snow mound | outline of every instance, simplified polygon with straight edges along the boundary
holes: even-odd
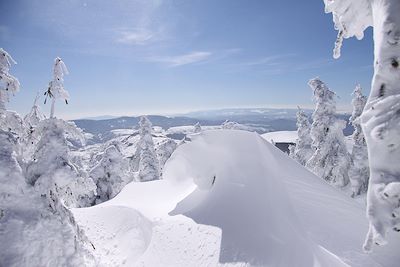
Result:
[[[131,208],[116,206],[108,207],[84,208],[74,210],[74,214],[77,219],[77,223],[84,226],[83,229],[90,239],[95,249],[94,253],[98,258],[103,266],[120,266],[135,261],[141,255],[142,255],[149,245],[152,233],[152,223],[138,212]]]
[[[126,266],[310,266],[396,266],[400,259],[397,251],[399,243],[394,242],[370,255],[362,253],[361,247],[368,225],[365,215],[365,207],[311,173],[255,133],[233,130],[204,131],[193,137],[193,141],[179,147],[165,165],[163,180],[140,183],[130,183],[114,198],[95,207],[73,210],[78,221],[86,231],[101,256],[104,267],[114,263]],[[135,232],[132,242],[124,241],[129,230]],[[92,223],[107,225],[107,229],[92,229]],[[111,244],[115,244],[120,248],[113,250]],[[119,233],[108,238],[109,233]]]
[[[172,161],[165,168],[165,180],[193,180],[197,187],[195,191],[182,201],[171,214],[183,214],[199,224],[216,226],[222,230],[222,236],[219,263],[228,263],[243,262],[258,266],[314,266],[319,264],[323,266],[346,266],[335,258],[324,252],[308,238],[290,203],[290,198],[280,177],[284,162],[280,162],[275,158],[276,149],[262,139],[258,135],[242,131],[232,131],[228,135],[217,131],[206,133],[198,137],[192,144],[184,146],[178,153],[174,154]]]
[[[265,140],[269,142],[282,143],[295,143],[298,136],[297,131],[275,131],[273,132],[269,132],[261,135]]]

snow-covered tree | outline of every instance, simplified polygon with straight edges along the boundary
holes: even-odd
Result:
[[[0,219],[4,213],[4,209],[7,208],[7,205],[13,205],[13,201],[17,201],[18,196],[22,193],[24,188],[25,182],[22,175],[22,171],[20,166],[16,159],[16,155],[15,148],[17,145],[17,139],[14,134],[7,131],[0,130],[0,180],[1,184],[0,189],[0,201],[2,202],[0,208]]]
[[[64,82],[64,78],[63,77],[68,74],[68,71],[65,64],[64,63],[61,58],[57,57],[55,60],[53,71],[53,80],[49,82],[49,85],[47,90],[45,93],[46,97],[45,104],[48,96],[52,101],[51,107],[50,118],[54,118],[54,112],[56,99],[61,98],[59,99],[64,99],[65,103],[68,104],[69,95],[67,91],[65,90],[63,82]]]
[[[9,73],[10,68],[12,64],[16,64],[16,63],[12,57],[2,48],[0,48],[0,110],[5,110],[5,103],[9,101],[9,95],[11,94],[15,95],[14,94],[19,91],[20,84],[17,78],[16,78]]]
[[[314,152],[306,164],[307,168],[313,172],[318,176],[335,185],[342,187],[349,183],[348,171],[350,164],[350,157],[345,144],[343,130],[346,124],[343,120],[338,120],[335,116],[336,109],[335,94],[318,78],[310,80],[308,84],[313,89],[314,99],[316,103],[316,107],[312,115],[313,122],[311,128],[312,147]]]
[[[31,186],[26,183],[16,157],[15,148],[18,141],[12,133],[0,130],[0,213],[0,238],[1,242],[0,247],[0,266],[75,266],[96,265],[93,255],[93,248],[82,231],[75,222],[72,214],[59,199],[55,199],[58,209],[54,210],[49,208],[47,201],[36,194]]]
[[[162,141],[156,148],[156,151],[158,158],[160,169],[160,176],[162,176],[162,170],[166,162],[171,156],[177,147],[177,143],[173,140],[169,138],[166,138],[168,139]]]
[[[100,155],[100,159],[97,165],[92,168],[89,175],[93,180],[97,187],[97,194],[96,203],[100,203],[108,200],[114,197],[121,191],[124,186],[132,180],[129,175],[129,164],[127,160],[123,155],[117,145],[112,144],[106,148],[104,152]]]
[[[39,96],[39,94],[38,94],[35,99],[32,107],[31,110],[24,118],[25,125],[30,129],[32,129],[36,127],[39,123],[41,121],[45,119],[46,118],[44,114],[42,112],[38,104]]]
[[[19,115],[15,112],[6,110],[6,104],[9,100],[10,94],[14,95],[15,93],[19,91],[20,85],[18,79],[11,75],[9,72],[11,66],[16,63],[10,55],[4,50],[0,47],[0,129],[5,131],[9,131],[22,135],[24,131],[24,126],[23,121]]]
[[[34,151],[36,145],[40,138],[40,135],[36,133],[36,127],[39,125],[40,121],[44,120],[45,118],[44,114],[42,113],[38,104],[39,94],[36,97],[33,105],[30,112],[23,119],[25,127],[26,127],[24,135],[22,137],[22,141],[23,145],[22,149],[24,158],[31,158]]]
[[[289,156],[299,162],[300,164],[305,165],[312,155],[313,151],[311,146],[312,140],[310,134],[311,128],[310,123],[308,117],[303,110],[298,107],[298,111],[296,115],[297,117],[297,123],[296,121],[298,138],[296,139],[295,146],[290,146],[290,152]]]
[[[70,160],[69,151],[65,130],[66,126],[65,122],[59,119],[51,118],[41,122],[38,130],[41,134],[40,140],[33,155],[33,160],[27,165],[27,180],[29,184],[33,185],[38,192],[48,200],[50,206],[54,209],[56,209],[55,203],[56,199],[60,199],[69,207],[80,207],[89,206],[93,203],[96,188],[92,179],[87,177],[80,172]]]
[[[360,123],[360,117],[366,103],[367,98],[362,94],[362,90],[360,85],[357,85],[353,93],[352,106],[353,104],[353,110],[352,114],[350,118],[350,122],[354,128],[354,131],[352,137],[354,143],[352,150],[352,155],[353,164],[350,169],[349,174],[352,190],[352,196],[358,195],[367,191],[368,187],[369,176],[368,153],[365,139]]]
[[[139,134],[140,138],[138,142],[136,150],[131,162],[133,171],[138,171],[138,180],[142,182],[143,181],[147,181],[159,179],[159,165],[152,136],[152,125],[150,121],[146,116],[141,116],[139,123]]]
[[[222,129],[237,129],[238,123],[233,121],[225,120],[222,124],[222,126],[221,124]]]
[[[373,34],[374,46],[374,74],[371,91],[361,118],[361,123],[368,148],[370,172],[370,177],[367,196],[367,210],[370,226],[364,246],[365,251],[370,251],[374,243],[379,245],[386,243],[386,232],[392,228],[396,219],[391,215],[395,207],[387,199],[383,194],[383,187],[392,186],[392,182],[400,183],[400,111],[400,68],[399,64],[400,60],[400,1],[396,0],[324,0],[326,13],[333,13],[333,20],[338,33],[338,38],[334,56],[340,57],[340,48],[343,38],[357,37],[362,40],[364,30],[370,26],[374,28]]]
[[[199,122],[198,122],[192,127],[194,127],[193,130],[194,133],[198,133],[202,131],[202,130],[201,126]]]

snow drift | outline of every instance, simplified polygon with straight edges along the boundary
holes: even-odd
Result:
[[[395,242],[371,255],[362,253],[361,246],[364,234],[368,226],[363,206],[315,176],[264,140],[258,134],[234,130],[206,131],[192,137],[193,141],[178,147],[164,168],[164,179],[145,183],[130,183],[113,199],[94,207],[73,210],[76,217],[95,246],[100,260],[105,266],[112,263],[130,266],[250,266],[348,266],[394,266],[400,259],[396,250],[400,244]],[[127,216],[122,224],[119,216]],[[135,236],[127,241],[126,235]],[[109,249],[112,242],[117,247]],[[93,229],[93,222],[100,228]]]

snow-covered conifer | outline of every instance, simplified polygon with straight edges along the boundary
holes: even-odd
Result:
[[[59,266],[74,266],[95,265],[92,246],[85,235],[75,222],[72,214],[59,199],[55,199],[59,208],[55,210],[49,208],[47,201],[35,193],[30,185],[26,184],[21,168],[16,160],[15,149],[18,141],[12,133],[0,130],[0,181],[1,185],[0,190],[0,240],[5,241],[0,243],[0,266],[44,266],[48,265]]]
[[[34,151],[36,145],[40,138],[40,136],[36,131],[36,127],[39,125],[40,121],[44,120],[45,118],[44,114],[42,113],[38,104],[39,94],[36,97],[33,105],[30,112],[24,117],[24,124],[26,128],[25,131],[24,135],[22,137],[23,146],[22,149],[24,157],[25,158],[31,158],[32,155]]]
[[[59,99],[64,99],[65,103],[68,104],[69,95],[67,91],[65,90],[63,82],[64,82],[64,75],[68,74],[68,71],[65,64],[64,63],[61,58],[57,57],[54,64],[53,71],[53,80],[49,82],[49,85],[47,90],[45,93],[46,97],[45,104],[48,96],[52,101],[51,107],[50,118],[54,118],[54,112],[56,99],[61,98]]]
[[[202,131],[202,130],[201,126],[199,122],[197,122],[194,126],[193,132],[196,133],[198,133]]]
[[[14,95],[15,93],[19,91],[20,84],[17,78],[16,78],[9,73],[10,68],[12,64],[16,64],[12,57],[4,50],[0,47],[0,129],[6,131],[10,131],[18,134],[19,136],[23,134],[24,130],[24,126],[23,121],[19,115],[15,112],[6,110],[6,104],[9,100],[10,94]]]
[[[35,99],[32,107],[30,112],[24,117],[24,121],[26,126],[31,129],[36,127],[39,123],[41,121],[45,119],[46,118],[44,114],[42,112],[38,104],[39,96],[39,94],[38,94]]]
[[[296,140],[295,146],[291,146],[290,151],[290,156],[301,164],[305,165],[312,155],[313,151],[311,147],[312,140],[310,135],[310,131],[311,127],[308,117],[303,110],[298,107],[297,118],[297,131],[298,137]]]
[[[82,175],[70,160],[68,144],[67,143],[66,134],[64,129],[66,124],[64,121],[54,118],[50,118],[41,122],[38,130],[41,134],[40,140],[33,155],[33,160],[27,165],[27,180],[29,184],[33,185],[38,192],[48,200],[50,206],[54,209],[56,209],[55,203],[57,199],[62,199],[65,204],[69,207],[77,207],[90,206],[94,200],[96,187],[92,179]]]
[[[162,170],[166,162],[171,156],[177,147],[177,143],[173,140],[169,138],[166,138],[168,139],[162,141],[156,148],[156,152],[158,157],[160,169],[160,174],[162,177]]]
[[[0,48],[0,110],[5,110],[5,103],[9,101],[9,95],[11,94],[15,95],[14,94],[19,91],[20,84],[19,83],[18,79],[11,75],[9,72],[11,65],[16,63],[12,57],[2,48]]]
[[[132,161],[134,171],[138,171],[138,181],[147,181],[159,179],[159,164],[155,150],[154,143],[152,137],[152,125],[150,121],[146,116],[141,116],[139,123],[139,132],[140,138],[134,155]]]
[[[336,118],[335,115],[336,110],[335,93],[331,91],[318,77],[309,81],[309,85],[313,91],[316,107],[312,116],[313,121],[310,133],[311,133],[313,154],[306,164],[307,167],[318,176],[328,181],[337,186],[343,187],[349,183],[348,171],[350,164],[350,157],[345,144],[343,130],[345,126],[345,122]]]
[[[97,165],[92,168],[90,172],[90,176],[96,184],[97,188],[97,194],[96,203],[100,203],[108,200],[112,198],[120,192],[125,185],[131,181],[129,174],[129,164],[126,158],[124,157],[119,148],[116,144],[110,144],[100,156],[100,159]]]
[[[240,129],[240,125],[236,122],[228,120],[225,120],[225,122],[223,122],[221,126],[223,130],[224,129]]]
[[[370,226],[364,246],[365,251],[371,251],[373,244],[384,244],[386,240],[386,232],[392,228],[394,219],[391,215],[394,209],[382,194],[382,186],[388,186],[394,182],[400,182],[400,117],[399,113],[400,107],[400,21],[400,0],[325,0],[325,12],[332,12],[335,27],[338,31],[338,42],[336,47],[340,47],[342,39],[355,36],[359,39],[363,38],[365,29],[372,26],[374,38],[374,75],[370,94],[361,117],[361,123],[367,144],[369,157],[370,175],[367,197],[367,210]],[[340,53],[335,53],[335,57],[339,57]]]
[[[353,93],[352,106],[353,104],[353,111],[350,120],[351,123],[354,128],[354,131],[352,137],[354,143],[351,154],[353,163],[350,169],[349,174],[352,190],[352,195],[354,196],[358,195],[367,191],[368,187],[369,176],[368,153],[365,139],[360,123],[360,117],[366,103],[367,98],[362,94],[362,90],[360,85],[357,85]]]

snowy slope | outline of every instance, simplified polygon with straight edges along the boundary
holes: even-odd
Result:
[[[272,139],[275,143],[295,143],[295,142],[298,137],[297,131],[275,131],[273,132],[269,132],[261,135],[261,136],[270,143]]]
[[[94,245],[103,265],[148,266],[216,266],[222,264],[233,266],[243,266],[247,263],[258,266],[346,266],[343,262],[353,266],[395,266],[400,260],[397,250],[400,245],[398,238],[369,256],[361,252],[361,247],[367,228],[367,221],[364,214],[365,207],[319,179],[264,140],[258,134],[241,131],[207,131],[193,138],[193,142],[180,146],[164,168],[164,180],[144,183],[130,183],[113,199],[95,207],[73,210],[78,222],[86,231]]]

